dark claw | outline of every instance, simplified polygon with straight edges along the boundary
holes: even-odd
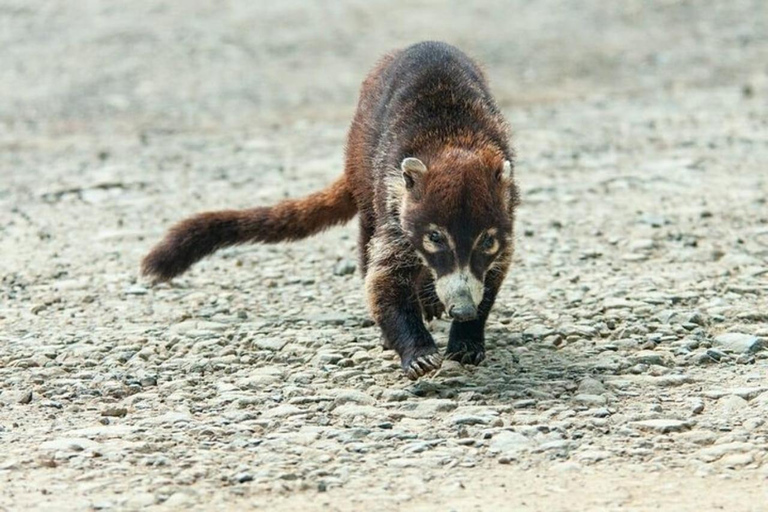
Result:
[[[438,353],[433,353],[420,356],[412,360],[411,362],[404,366],[404,372],[409,379],[414,380],[432,371],[439,369],[442,363],[443,357]]]
[[[480,351],[478,352],[456,352],[446,353],[445,358],[456,361],[464,365],[479,365],[485,358],[485,351]]]

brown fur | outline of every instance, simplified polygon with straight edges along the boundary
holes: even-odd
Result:
[[[483,333],[485,322],[508,268],[512,252],[512,230],[518,193],[511,174],[512,151],[509,145],[509,129],[490,94],[483,73],[475,63],[457,49],[442,43],[424,42],[385,56],[364,81],[357,109],[349,132],[344,176],[328,188],[302,199],[288,200],[271,207],[260,207],[247,210],[204,213],[178,223],[143,261],[143,272],[162,281],[186,271],[193,263],[223,247],[246,242],[272,242],[300,239],[359,215],[359,256],[371,314],[382,330],[385,345],[398,351],[405,373],[413,379],[440,366],[441,357],[422,319],[441,315],[448,305],[442,304],[435,291],[435,282],[459,267],[482,282],[483,295],[473,320],[453,322],[446,356],[475,365],[484,358]],[[434,233],[427,230],[438,224],[450,238],[450,251],[422,245]],[[478,249],[479,242],[493,234],[493,254]],[[413,169],[400,168],[406,158],[418,163]]]
[[[272,243],[302,239],[331,226],[350,220],[356,214],[356,207],[347,185],[344,176],[330,186],[303,199],[283,201],[272,207],[260,207],[244,210],[233,210],[202,213],[184,220],[172,227],[162,242],[155,246],[142,262],[142,270],[145,275],[150,275],[161,281],[166,281],[186,271],[190,266],[204,257],[224,247],[250,242]]]

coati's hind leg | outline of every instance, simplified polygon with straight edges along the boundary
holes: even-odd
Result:
[[[427,269],[423,269],[419,276],[417,283],[417,287],[419,292],[419,300],[425,320],[428,322],[435,318],[440,318],[445,311],[444,306],[436,294],[434,280],[431,274]]]
[[[508,268],[509,263],[503,262],[508,259],[502,255],[502,262],[490,270],[486,276],[484,296],[478,308],[478,315],[476,319],[464,322],[453,321],[451,325],[448,344],[445,354],[446,359],[454,360],[464,364],[477,365],[485,359],[484,331],[486,322]]]
[[[417,268],[402,261],[396,250],[386,247],[386,243],[373,238],[370,254],[370,265],[366,278],[366,288],[370,310],[374,319],[382,331],[385,347],[394,349],[401,358],[401,366],[407,377],[413,380],[441,367],[442,358],[431,335],[424,325],[421,308],[414,290],[417,276]]]

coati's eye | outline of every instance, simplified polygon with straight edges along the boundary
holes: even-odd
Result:
[[[436,253],[444,251],[448,245],[448,241],[445,234],[436,229],[431,229],[424,234],[422,241],[422,246],[424,250],[430,253]]]
[[[438,231],[434,230],[430,232],[429,231],[428,237],[431,242],[435,244],[442,244],[444,241],[444,236]]]
[[[477,247],[482,251],[486,253],[495,253],[498,249],[498,243],[496,239],[493,235],[486,233],[481,239]]]

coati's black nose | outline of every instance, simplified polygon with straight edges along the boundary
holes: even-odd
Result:
[[[463,303],[465,304],[454,305],[450,306],[448,313],[450,317],[460,322],[474,320],[477,316],[477,309],[473,304],[469,303]]]

